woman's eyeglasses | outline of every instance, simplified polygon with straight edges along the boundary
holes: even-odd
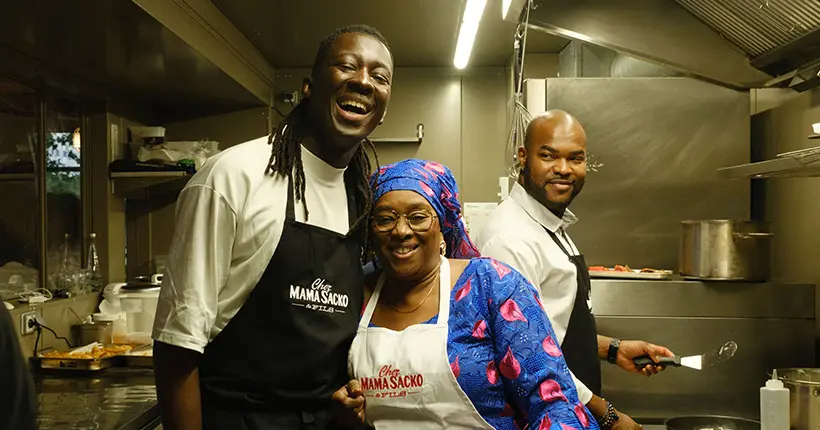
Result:
[[[388,212],[383,211],[374,215],[372,221],[375,228],[380,232],[385,233],[392,232],[398,224],[400,218],[405,218],[408,225],[413,231],[419,233],[428,231],[432,226],[432,221],[436,216],[426,211],[420,210],[414,211],[408,214],[400,214],[392,210]]]

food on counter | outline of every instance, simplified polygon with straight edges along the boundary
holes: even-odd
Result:
[[[604,266],[589,266],[587,270],[595,272],[593,271],[626,272],[636,272],[636,270],[631,269],[628,265],[615,265],[615,268],[608,268]],[[644,268],[637,271],[637,272],[641,273],[661,273],[666,271],[660,270],[648,268]]]
[[[79,351],[50,351],[41,355],[41,357],[46,358],[75,359],[97,359],[109,357],[117,355],[121,355],[131,351],[132,347],[131,345],[118,345],[104,346],[94,345],[89,352],[82,349]]]

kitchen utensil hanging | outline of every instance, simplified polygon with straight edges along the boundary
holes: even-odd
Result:
[[[524,145],[524,138],[527,127],[532,118],[523,102],[523,73],[529,17],[533,1],[529,0],[518,24],[514,38],[514,58],[513,65],[514,91],[511,99],[512,105],[511,123],[505,148],[506,166],[508,174],[511,178],[517,178],[519,171],[517,155],[518,148]]]

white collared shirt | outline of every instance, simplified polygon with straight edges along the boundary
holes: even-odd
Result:
[[[571,212],[566,211],[563,218],[559,218],[527,193],[521,185],[514,183],[509,195],[487,218],[477,240],[477,245],[482,256],[492,257],[508,264],[523,274],[540,292],[543,305],[561,345],[564,340],[577,293],[577,269],[544,228],[554,233],[567,251],[574,256],[580,253],[565,231],[570,226],[578,220]],[[588,403],[593,393],[573,375],[580,399],[584,404]],[[588,305],[592,310],[592,304],[588,301]]]

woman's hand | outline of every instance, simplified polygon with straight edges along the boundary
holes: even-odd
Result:
[[[358,380],[354,379],[347,384],[339,389],[332,395],[332,399],[337,408],[336,419],[339,424],[349,428],[357,428],[362,426],[365,417],[364,413],[365,399],[361,384]]]

